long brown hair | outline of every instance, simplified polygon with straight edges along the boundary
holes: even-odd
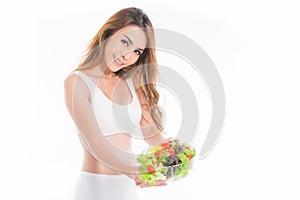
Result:
[[[164,130],[162,123],[162,113],[158,106],[158,102],[160,96],[156,89],[156,81],[158,73],[156,56],[154,30],[151,22],[147,15],[140,8],[131,7],[120,10],[110,17],[91,40],[83,60],[74,71],[93,68],[103,62],[103,55],[105,44],[109,37],[122,28],[126,26],[133,25],[137,26],[143,29],[147,38],[147,45],[143,52],[138,59],[137,62],[132,65],[113,73],[123,79],[132,78],[137,88],[139,88],[147,101],[147,103],[143,104],[150,113],[152,118],[155,123],[157,129],[160,131]]]

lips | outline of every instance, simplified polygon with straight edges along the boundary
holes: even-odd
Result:
[[[123,66],[125,64],[123,63],[117,58],[114,58],[116,57],[114,56],[113,55],[115,63],[119,66]]]

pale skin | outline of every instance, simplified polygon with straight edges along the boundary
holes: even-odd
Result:
[[[126,26],[118,31],[108,39],[104,55],[104,59],[107,66],[104,72],[101,71],[101,67],[97,66],[93,68],[81,71],[86,74],[109,99],[119,104],[128,104],[133,100],[131,94],[126,82],[117,76],[113,76],[112,72],[115,72],[122,68],[125,68],[135,63],[146,46],[147,40],[145,33],[137,27],[133,26]],[[91,141],[91,147],[98,148],[99,152],[105,152],[105,148],[102,144],[104,137],[114,145],[123,150],[130,151],[131,147],[131,139],[130,134],[122,133],[115,134],[108,136],[102,136],[99,132],[99,128],[91,109],[90,104],[91,95],[89,89],[81,78],[75,74],[71,74],[64,80],[65,94],[65,102],[69,113],[74,120],[76,109],[81,117],[75,120],[80,122],[80,126],[86,128],[82,128],[86,138]],[[84,156],[82,170],[98,174],[124,174],[131,178],[135,181],[137,186],[144,187],[150,186],[143,182],[138,173],[132,173],[122,172],[108,167],[98,161],[83,144]],[[142,107],[142,116],[139,124],[142,128],[145,141],[150,145],[156,145],[166,141],[164,137],[156,128],[151,118],[149,111]],[[142,106],[146,101],[140,90],[136,88],[136,94]],[[157,181],[156,186],[166,185],[165,181]],[[112,99],[112,95],[118,83],[117,95]],[[133,169],[128,165],[128,171],[138,171],[138,169]],[[120,161],[120,166],[123,164]],[[123,167],[126,167],[125,162]]]

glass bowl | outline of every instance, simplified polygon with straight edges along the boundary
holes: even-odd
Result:
[[[188,164],[185,164],[188,169],[189,170],[185,173],[183,174],[179,173],[178,175],[179,170],[183,167],[185,167],[183,163],[179,164],[170,166],[166,166],[162,167],[166,169],[164,169],[165,180],[170,181],[180,180],[181,179],[185,177],[189,174],[190,174],[193,166],[193,160],[190,160]]]
[[[137,158],[138,163],[140,163],[140,171],[142,180],[143,180],[152,184],[155,184],[155,181],[160,180],[173,181],[181,179],[189,174],[192,168],[193,164],[193,158],[195,155],[195,150],[192,146],[182,143],[178,141],[171,141],[164,143],[160,146],[151,146],[144,150]]]

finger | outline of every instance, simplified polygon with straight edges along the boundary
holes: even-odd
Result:
[[[141,181],[137,181],[136,184],[136,186],[139,186],[144,184],[145,183]]]
[[[162,186],[167,185],[167,183],[163,181],[159,181],[161,182],[157,182],[156,181],[155,186]]]
[[[166,183],[166,180],[156,180],[156,183]]]
[[[150,183],[145,183],[138,185],[142,188],[149,187],[160,186],[164,186],[168,185],[164,182],[157,182],[153,185],[148,184]]]
[[[139,185],[141,188],[147,187],[151,186],[149,184],[144,182],[145,183],[143,183]]]
[[[172,137],[170,137],[165,140],[168,142],[169,142],[175,139]]]

